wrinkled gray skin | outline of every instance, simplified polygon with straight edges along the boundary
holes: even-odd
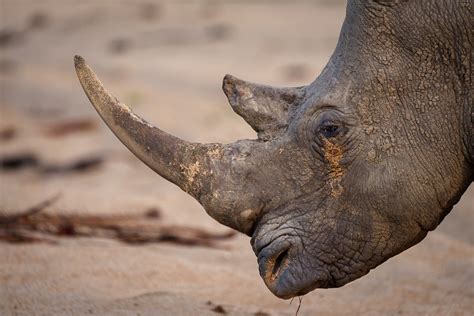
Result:
[[[75,57],[77,73],[87,95],[104,120],[125,145],[154,170],[196,198],[213,218],[225,225],[252,236],[251,244],[258,258],[260,273],[269,289],[278,297],[287,298],[304,294],[316,288],[339,287],[362,276],[389,258],[419,242],[441,222],[473,180],[474,129],[472,67],[473,18],[472,0],[412,0],[386,1],[350,0],[337,47],[327,66],[314,82],[305,87],[280,89],[248,83],[230,76],[225,77],[223,87],[235,112],[242,116],[258,133],[258,139],[240,141],[229,145],[189,143],[169,135],[139,118],[107,92],[81,57]]]

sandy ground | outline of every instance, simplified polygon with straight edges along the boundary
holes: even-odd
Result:
[[[251,129],[231,111],[220,88],[223,75],[229,73],[248,80],[283,86],[303,85],[309,82],[321,71],[334,47],[344,15],[344,3],[340,1],[106,1],[0,0],[0,158],[21,154],[34,155],[45,166],[65,165],[86,157],[100,157],[104,162],[88,172],[46,172],[37,166],[0,172],[0,213],[14,213],[27,208],[59,192],[62,197],[46,211],[59,214],[138,214],[152,207],[159,208],[164,223],[204,229],[211,232],[227,232],[226,228],[213,221],[193,199],[155,174],[133,157],[102,123],[86,99],[76,79],[71,57],[82,54],[94,68],[109,89],[143,116],[165,130],[190,141],[211,142],[231,142],[237,139],[256,137]],[[168,243],[134,246],[102,238],[59,238],[57,244],[37,243],[16,244],[0,243],[0,315],[215,315],[220,312],[235,315],[293,315],[299,303],[279,300],[266,289],[258,274],[256,259],[250,248],[248,237],[238,235],[214,248],[185,246]],[[314,291],[304,297],[299,315],[471,315],[474,311],[474,190],[472,186],[439,228],[418,245],[382,265],[363,278],[340,289]],[[67,133],[58,128],[58,123],[87,121],[86,127]]]

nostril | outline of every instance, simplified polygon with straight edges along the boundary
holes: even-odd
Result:
[[[271,279],[274,280],[277,278],[281,271],[286,265],[287,267],[288,261],[289,249],[286,249],[277,256],[274,263],[271,275]]]

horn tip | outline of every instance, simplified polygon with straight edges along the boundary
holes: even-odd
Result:
[[[75,55],[74,58],[74,63],[76,68],[83,67],[81,66],[85,65],[85,61],[83,57],[79,55]]]
[[[228,74],[226,74],[223,79],[223,85],[226,86],[224,85],[234,84],[242,81],[242,80],[232,75]]]
[[[228,74],[226,74],[223,79],[222,89],[227,96],[230,97],[236,94],[237,92],[237,86],[241,84],[243,81],[236,77],[232,75]]]
[[[232,76],[228,74],[226,74],[223,79],[222,86],[222,88],[225,94],[228,95],[230,91],[230,83],[232,79]]]
[[[235,77],[229,74],[226,74],[223,79],[224,82],[231,81],[235,78]]]

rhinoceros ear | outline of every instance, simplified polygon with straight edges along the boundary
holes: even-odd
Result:
[[[306,91],[306,87],[287,88],[278,88],[246,82],[230,75],[226,75],[223,81],[223,89],[234,111],[244,119],[258,134],[259,139],[267,140],[279,135],[288,125],[288,111],[290,107],[298,104],[304,97]]]

